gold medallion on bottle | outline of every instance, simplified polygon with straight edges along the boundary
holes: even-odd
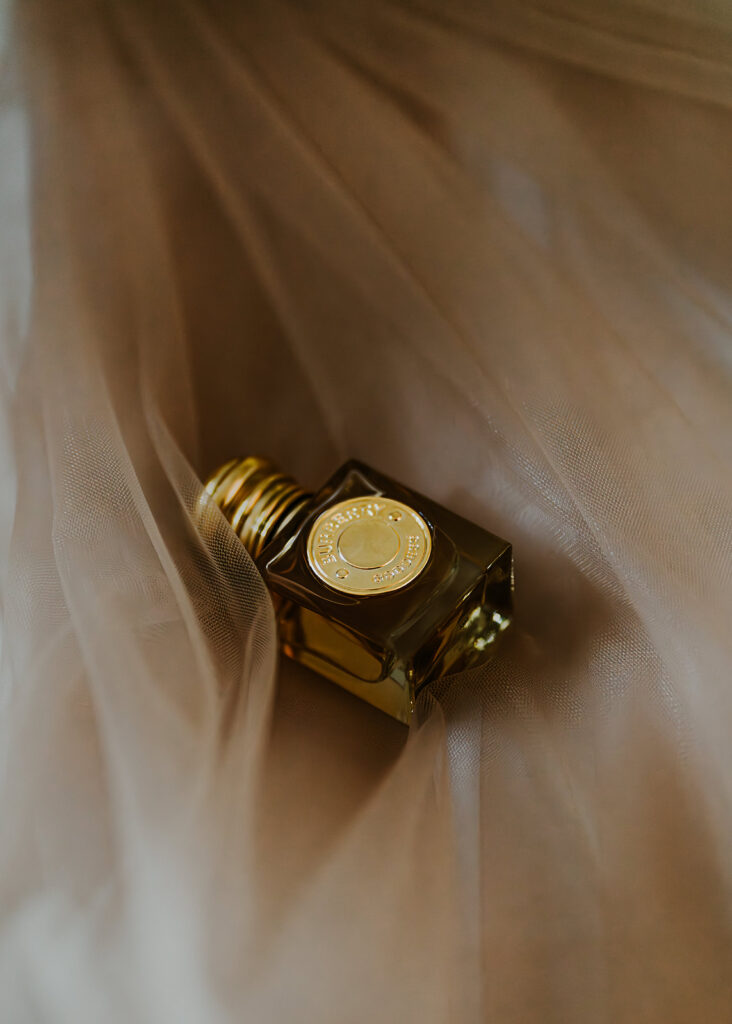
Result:
[[[310,531],[307,546],[308,564],[317,577],[329,586],[342,592],[362,596],[384,594],[400,589],[418,577],[428,563],[432,544],[430,530],[425,520],[413,509],[401,502],[381,496],[367,496],[339,502],[327,509],[317,518]]]

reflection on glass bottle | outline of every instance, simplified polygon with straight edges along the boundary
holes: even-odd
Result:
[[[268,460],[250,457],[229,462],[207,481],[206,492],[222,510],[255,561],[275,601],[282,651],[403,722],[409,722],[418,692],[436,677],[477,665],[491,656],[498,638],[511,621],[513,581],[511,545],[492,534],[356,460],[345,463],[316,494],[308,494]]]

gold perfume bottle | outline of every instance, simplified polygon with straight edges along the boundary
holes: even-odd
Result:
[[[255,561],[274,599],[282,651],[406,724],[411,717],[418,692],[433,679],[487,661],[511,619],[513,583],[511,544],[358,461],[347,461],[316,494],[307,493],[267,459],[249,457],[228,462],[207,480],[206,492],[220,508]]]

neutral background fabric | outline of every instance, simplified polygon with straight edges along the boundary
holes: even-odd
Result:
[[[24,0],[0,19],[0,217],[2,673],[0,677],[0,1019],[8,1024],[223,1024],[227,1022],[496,1022],[500,1024],[714,1024],[732,1019],[732,689],[730,685],[730,364],[732,360],[732,9],[722,0],[515,3],[501,0],[301,0]],[[212,513],[205,532],[194,515],[201,481],[221,460],[266,452],[309,486],[318,486],[346,456],[357,456],[515,542],[517,624],[493,666],[444,680],[420,706],[420,723],[409,732],[321,679],[277,658],[275,623],[263,584],[227,526]]]

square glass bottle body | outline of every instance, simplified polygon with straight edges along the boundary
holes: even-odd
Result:
[[[346,462],[313,498],[308,513],[293,530],[277,535],[256,562],[275,599],[282,650],[287,654],[403,722],[410,721],[416,695],[433,678],[476,665],[490,657],[501,632],[509,624],[512,608],[512,557],[510,544],[358,461]],[[395,590],[364,594],[344,592],[328,584],[313,571],[313,538],[329,509],[364,498],[372,498],[378,515],[382,500],[398,503],[415,512],[429,532],[429,555],[417,576]],[[327,551],[327,539],[320,533],[320,552]],[[395,575],[408,560],[402,560],[390,574]],[[382,579],[375,570],[372,579]]]

